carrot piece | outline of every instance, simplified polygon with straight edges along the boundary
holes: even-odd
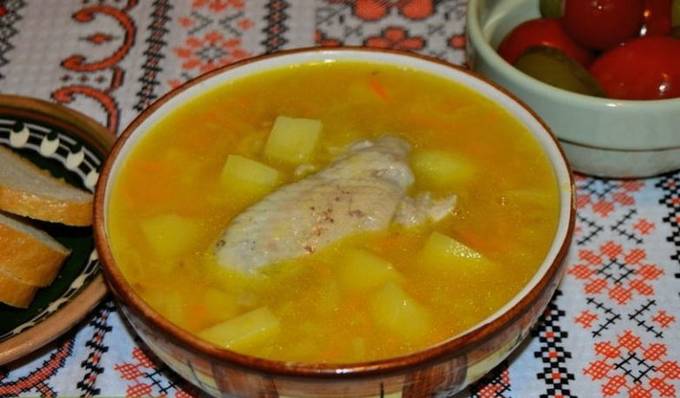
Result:
[[[386,102],[389,100],[389,96],[386,89],[382,83],[376,78],[370,78],[369,83],[369,85],[372,91],[381,99]]]

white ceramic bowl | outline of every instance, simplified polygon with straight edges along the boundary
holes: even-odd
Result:
[[[546,122],[557,135],[574,169],[589,174],[607,177],[646,177],[671,171],[680,168],[680,99],[641,101],[619,100],[600,98],[573,93],[547,85],[517,70],[499,56],[495,49],[507,33],[522,22],[539,16],[539,0],[469,0],[467,14],[468,62],[472,68],[506,88],[533,108]]]

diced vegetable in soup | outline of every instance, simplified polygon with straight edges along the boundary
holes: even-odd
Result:
[[[317,120],[307,119],[292,118],[284,116],[278,116],[275,121],[265,147],[264,154],[269,158],[283,162],[298,164],[308,162],[313,159],[314,151],[318,142],[322,127],[321,122]]]
[[[224,166],[221,173],[220,181],[224,189],[225,196],[230,195],[237,197],[244,197],[249,200],[253,196],[260,196],[274,188],[278,183],[280,179],[280,173],[275,169],[259,162],[237,155],[228,155]]]
[[[407,354],[439,343],[474,326],[512,299],[534,275],[549,249],[558,222],[558,184],[548,161],[529,132],[500,107],[459,85],[429,74],[389,66],[344,62],[302,65],[229,82],[195,99],[157,123],[126,159],[111,193],[109,227],[113,255],[131,285],[156,310],[181,327],[214,344],[243,353],[276,360],[332,363],[366,361]]]

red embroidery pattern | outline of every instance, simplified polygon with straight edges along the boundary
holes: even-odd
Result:
[[[204,73],[229,63],[233,60],[245,58],[248,54],[239,47],[240,43],[238,39],[226,39],[221,33],[214,31],[206,33],[203,37],[190,37],[185,42],[185,46],[176,48],[175,53],[184,60],[181,67],[185,70],[196,70],[199,74]]]
[[[578,251],[578,264],[569,267],[568,274],[584,282],[583,291],[589,295],[607,294],[614,301],[619,304],[626,304],[631,300],[634,294],[649,296],[654,294],[654,287],[650,282],[659,279],[663,273],[663,269],[653,264],[645,263],[646,254],[644,249],[635,249],[625,252],[622,246],[612,241],[608,241],[600,247],[599,253],[585,248]]]
[[[465,46],[464,25],[457,23],[465,20],[466,4],[465,0],[447,0],[443,1],[425,0],[322,0],[316,10],[316,29],[315,36],[317,45],[321,46],[356,45],[414,51],[460,64],[464,62],[463,51]]]
[[[454,35],[450,37],[449,41],[449,45],[453,48],[457,49],[464,50],[466,46],[466,40],[465,35],[460,34],[458,35]]]
[[[648,235],[652,233],[655,228],[655,224],[648,221],[649,220],[643,219],[639,219],[632,227],[642,235]]]
[[[216,12],[220,12],[224,10],[229,7],[240,8],[241,10],[244,6],[244,0],[194,0],[192,4],[193,7],[196,8],[206,7],[210,10]]]
[[[674,316],[667,314],[667,312],[663,310],[660,310],[652,319],[653,321],[660,326],[660,327],[665,328],[669,327],[676,319]]]
[[[56,396],[55,391],[47,385],[47,381],[54,376],[55,376],[59,369],[63,367],[67,359],[71,354],[75,340],[71,339],[67,339],[50,355],[49,359],[45,360],[42,365],[28,375],[15,381],[4,381],[5,375],[0,372],[0,396],[16,396],[36,390],[43,396],[52,397]]]
[[[353,6],[354,14],[358,17],[366,21],[375,21],[383,18],[388,15],[391,9],[395,8],[400,15],[412,20],[419,20],[424,19],[433,14],[434,9],[432,0],[340,0]]]
[[[112,301],[105,301],[99,308],[92,320],[87,324],[93,328],[92,336],[85,345],[90,351],[86,359],[80,363],[80,367],[84,370],[83,378],[75,385],[82,392],[84,396],[92,396],[101,394],[101,390],[97,385],[98,376],[105,372],[101,362],[102,358],[109,350],[109,346],[104,343],[105,337],[112,329],[108,322],[109,316],[116,309]]]
[[[141,86],[136,95],[138,99],[133,108],[137,111],[141,112],[145,109],[158,97],[161,87],[160,81],[158,76],[163,71],[164,61],[166,56],[164,51],[167,45],[167,35],[169,31],[170,20],[169,16],[172,9],[171,0],[157,0],[152,3],[153,10],[151,13],[147,36],[144,42],[146,46],[144,50],[145,61],[142,67],[143,74],[139,79]]]
[[[99,32],[98,32],[85,37],[85,41],[86,40],[95,45],[100,45],[111,41],[115,38],[112,35]]]
[[[61,66],[69,72],[62,77],[62,81],[67,82],[74,80],[79,82],[59,88],[52,92],[52,98],[56,101],[63,104],[71,104],[77,96],[85,96],[98,102],[105,112],[106,127],[114,133],[118,130],[120,119],[120,110],[114,97],[115,91],[122,85],[124,73],[118,64],[126,57],[134,43],[136,32],[136,26],[128,13],[137,4],[137,0],[128,0],[125,6],[119,9],[109,5],[102,5],[86,6],[73,14],[72,18],[79,23],[95,23],[99,16],[113,18],[122,30],[121,43],[108,55],[98,60],[88,60],[86,56],[79,54],[72,55],[62,61]],[[113,34],[99,32],[85,36],[82,40],[94,46],[98,46],[110,42],[119,37]]]
[[[598,320],[598,315],[593,313],[588,310],[583,310],[574,320],[575,322],[583,327],[587,329],[591,327],[594,321]]]
[[[369,47],[380,48],[386,48],[402,50],[411,50],[413,51],[422,49],[424,45],[425,41],[422,37],[409,37],[407,31],[401,27],[390,26],[383,30],[380,36],[372,37],[368,38],[365,42],[365,45]]]
[[[171,87],[177,87],[187,80],[220,67],[253,55],[243,48],[241,37],[243,33],[250,30],[255,24],[244,15],[245,5],[244,0],[193,0],[191,14],[183,16],[178,19],[179,25],[184,29],[186,36],[181,45],[173,48],[173,52],[177,56],[181,66],[181,76],[168,81]]]
[[[631,398],[650,398],[657,394],[662,397],[676,397],[676,387],[669,382],[680,380],[680,366],[677,361],[668,359],[667,345],[660,343],[654,343],[644,344],[641,339],[630,330],[626,330],[615,342],[606,341],[594,343],[594,350],[598,359],[588,364],[583,373],[595,381],[601,381],[601,392],[604,397],[609,397],[624,393]]]
[[[636,204],[635,200],[632,194],[641,190],[644,186],[644,182],[638,180],[622,181],[593,179],[582,176],[576,176],[576,183],[578,188],[577,205],[578,209],[586,209],[590,208],[594,213],[602,217],[607,217],[614,211],[617,206],[629,207]]]
[[[481,398],[492,398],[505,397],[504,393],[509,390],[510,380],[508,368],[504,368],[500,374],[497,378],[497,380],[493,380],[487,384],[483,385],[476,394],[475,396]]]
[[[337,47],[343,45],[342,41],[336,38],[332,38],[328,37],[325,33],[319,30],[316,30],[315,35],[315,42],[318,46],[325,47]]]
[[[476,382],[469,386],[470,398],[506,398],[511,390],[511,384],[510,375],[507,362],[503,361],[486,375]]]
[[[151,396],[168,396],[171,392],[175,398],[190,398],[198,395],[194,387],[183,381],[180,385],[167,378],[167,374],[162,373],[163,369],[159,369],[153,360],[146,355],[140,348],[136,347],[132,351],[132,361],[115,365],[114,368],[119,374],[121,379],[127,381],[126,398],[139,398]]]

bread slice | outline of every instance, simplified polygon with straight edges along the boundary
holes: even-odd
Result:
[[[39,287],[28,285],[14,278],[0,270],[0,302],[7,304],[14,307],[26,308],[30,305]]]
[[[0,213],[0,270],[18,280],[29,285],[43,287],[51,284],[58,272],[65,258],[69,255],[70,251],[46,233],[31,226],[6,216]]]
[[[67,225],[80,226],[90,225],[92,221],[92,204],[93,198],[91,194],[76,188],[61,180],[53,177],[47,172],[8,149],[0,146],[0,210],[39,220],[62,223]]]

